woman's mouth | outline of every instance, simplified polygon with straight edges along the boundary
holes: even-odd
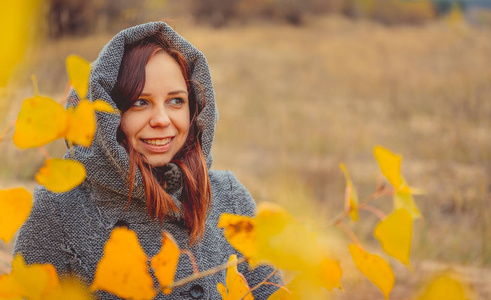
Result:
[[[172,139],[170,136],[169,138],[157,139],[141,139],[144,143],[155,146],[162,146],[168,144]]]

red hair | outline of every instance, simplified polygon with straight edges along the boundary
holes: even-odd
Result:
[[[112,93],[112,97],[116,104],[123,114],[137,101],[145,86],[145,67],[152,56],[159,51],[164,51],[174,58],[179,65],[187,85],[189,97],[190,119],[190,128],[186,142],[170,162],[179,166],[182,172],[182,190],[181,199],[184,220],[190,236],[189,244],[199,241],[204,235],[206,217],[211,201],[211,189],[206,162],[201,147],[201,135],[195,122],[196,117],[199,113],[198,102],[190,87],[189,70],[187,63],[183,55],[164,40],[161,36],[156,34],[126,47],[121,63],[117,81]],[[153,172],[145,157],[134,149],[122,130],[118,127],[117,138],[128,152],[130,165],[128,180],[130,192],[128,201],[131,200],[135,178],[136,166],[141,170],[146,195],[147,211],[152,219],[158,218],[162,222],[167,215],[178,210],[171,197],[165,190],[166,184],[164,178]]]

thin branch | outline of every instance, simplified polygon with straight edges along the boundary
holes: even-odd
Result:
[[[2,141],[6,134],[9,129],[14,126],[17,120],[12,120],[12,122],[11,120],[0,134],[0,142]]]
[[[380,197],[388,195],[393,195],[393,189],[388,189],[383,186],[380,187],[382,188],[379,188],[368,197],[360,203],[358,207],[360,208],[362,207],[371,201],[372,201]],[[340,214],[331,222],[330,222],[328,226],[336,226],[342,222],[349,214],[349,209],[350,208],[346,209]]]
[[[250,293],[266,283],[267,279],[268,280],[274,275],[278,272],[278,268],[275,268],[271,274],[270,274],[261,282],[252,288],[247,291],[240,299],[241,300],[243,299]]]
[[[195,256],[192,253],[192,252],[186,249],[181,249],[181,254],[186,254],[189,258],[191,262],[193,269],[193,274],[199,273],[199,269],[197,264]]]
[[[342,223],[339,223],[335,225],[340,228],[347,234],[348,234],[355,244],[361,248],[362,250],[363,248],[359,240],[353,232],[346,226]]]
[[[379,219],[383,220],[387,217],[386,216],[381,210],[374,206],[367,203],[363,203],[365,204],[359,206],[359,209],[364,210],[371,212],[376,215]]]
[[[39,149],[41,153],[45,156],[46,160],[49,160],[51,158],[49,154],[45,148],[41,146],[37,149]]]
[[[164,289],[170,288],[170,289],[181,286],[185,285],[195,280],[209,276],[219,272],[228,268],[229,266],[238,265],[242,263],[246,262],[247,259],[244,257],[240,257],[242,258],[238,258],[236,263],[230,262],[223,264],[211,269],[198,273],[192,275],[175,282],[170,285],[162,287],[161,286],[162,291]]]

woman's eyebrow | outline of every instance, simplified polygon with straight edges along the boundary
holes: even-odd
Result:
[[[175,90],[177,91],[172,91],[168,93],[168,95],[172,95],[181,94],[188,94],[188,92],[184,90]],[[148,93],[141,93],[140,96],[147,97],[152,95]]]

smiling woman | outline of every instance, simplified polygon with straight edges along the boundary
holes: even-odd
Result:
[[[67,193],[52,193],[43,186],[37,187],[34,192],[35,202],[30,216],[19,232],[14,251],[22,254],[27,263],[51,263],[60,274],[74,273],[88,283],[93,282],[97,264],[103,255],[106,242],[115,227],[126,226],[135,232],[147,257],[154,257],[162,247],[162,233],[168,231],[175,239],[179,248],[195,259],[180,258],[176,270],[175,280],[191,276],[196,270],[203,271],[225,264],[231,255],[242,255],[226,241],[222,230],[217,225],[220,216],[225,213],[250,216],[254,215],[255,203],[248,191],[231,172],[211,170],[212,160],[211,149],[218,115],[208,65],[203,54],[163,22],[153,22],[123,30],[106,45],[92,65],[88,96],[92,101],[99,99],[120,110],[122,114],[97,114],[97,130],[90,148],[76,146],[65,154],[84,164],[87,174],[86,181]],[[227,274],[224,270],[217,273],[174,288],[169,296],[159,292],[156,299],[220,299],[217,283],[225,284]],[[237,266],[252,288],[267,278],[273,283],[281,282],[279,275],[270,276],[273,269],[267,266],[260,266],[251,271],[246,263]],[[273,285],[261,285],[252,292],[256,299],[266,299],[278,288]],[[100,290],[96,295],[101,299],[118,299],[115,295]],[[73,92],[68,100],[68,106],[78,106],[79,100]]]

